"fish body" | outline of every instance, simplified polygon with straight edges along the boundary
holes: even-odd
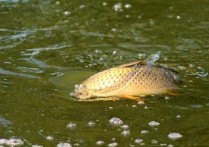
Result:
[[[70,94],[73,96],[82,99],[87,99],[93,97],[116,97],[133,98],[133,96],[147,95],[160,94],[168,93],[170,90],[174,90],[178,88],[177,85],[181,81],[180,77],[177,72],[170,68],[159,65],[155,65],[149,61],[149,63],[141,61],[133,62],[115,67],[102,71],[92,76],[86,80],[81,83],[80,85],[76,85],[73,93]]]

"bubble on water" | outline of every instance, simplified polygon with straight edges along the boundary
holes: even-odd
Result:
[[[104,145],[104,141],[100,140],[96,142],[96,145],[100,146]]]
[[[202,70],[204,70],[203,67],[198,66],[197,69]]]
[[[55,138],[52,136],[46,136],[46,138],[47,140],[51,141]]]
[[[171,98],[169,96],[165,96],[165,100],[169,100]]]
[[[75,129],[77,126],[77,124],[72,122],[70,122],[67,126],[68,129]]]
[[[112,32],[116,32],[118,30],[116,28],[112,28],[111,30]],[[115,52],[116,54],[116,51]]]
[[[160,146],[167,146],[167,144],[165,143],[161,143]]]
[[[174,132],[172,132],[168,134],[168,138],[171,138],[169,139],[174,140],[182,138],[182,135],[180,133]]]
[[[149,24],[151,25],[155,24],[155,21],[153,19],[149,19]]]
[[[131,134],[130,130],[125,130],[121,132],[121,135],[125,137],[129,137]]]
[[[133,141],[138,144],[139,144],[143,142],[143,139],[138,138]]]
[[[5,144],[5,145],[10,146],[20,146],[24,144],[24,143],[21,139],[14,137],[10,137],[12,138],[8,139],[6,143]]]
[[[132,7],[132,5],[127,3],[127,4],[124,5],[124,8],[128,9]]]
[[[102,4],[103,6],[107,6],[107,2],[103,2]]]
[[[146,103],[142,100],[137,103],[137,104],[142,105]]]
[[[94,51],[97,55],[98,54],[103,52],[99,49],[95,49]]]
[[[113,5],[113,7],[114,11],[119,12],[117,11],[122,12],[123,11],[122,7],[122,3],[117,3]]]
[[[156,140],[152,140],[151,143],[153,144],[157,144],[159,142]]]
[[[114,107],[109,107],[110,110],[114,109],[112,108]]]
[[[89,121],[87,125],[90,127],[93,127],[97,124],[93,121]]]
[[[130,18],[130,15],[125,15],[126,18]]]
[[[169,143],[167,147],[174,147],[174,145],[170,144]]]
[[[4,61],[6,62],[2,62],[5,64],[13,64],[10,62]]]
[[[120,119],[116,117],[114,117],[110,119],[109,122],[112,126],[121,126],[123,123],[124,122]]]
[[[176,117],[177,119],[181,118],[181,115],[177,115]]]
[[[0,139],[0,145],[2,145],[6,144],[8,140],[3,138],[4,139]]]
[[[81,9],[85,8],[85,5],[80,5],[79,8]]]
[[[167,61],[169,59],[166,57],[162,58]]]
[[[71,12],[69,11],[65,11],[62,13],[66,16],[71,14]]]
[[[138,106],[136,105],[132,105],[132,108],[136,108]]]
[[[114,50],[112,54],[113,55],[114,55],[118,52]]]
[[[44,147],[41,145],[39,145],[35,144],[37,145],[33,145],[30,147]]]
[[[144,134],[148,134],[150,132],[147,130],[143,130],[139,133]]]
[[[144,109],[149,109],[149,107],[145,106],[144,105]]]
[[[176,16],[176,19],[179,19],[177,20],[181,19],[181,16],[177,15],[179,16]]]
[[[141,19],[143,17],[140,15],[139,14],[138,19]]]
[[[190,69],[191,68],[194,67],[194,64],[189,64]]]
[[[122,129],[126,130],[129,129],[129,125],[125,124],[121,126],[121,130]]]
[[[195,108],[202,108],[204,106],[200,104],[193,104],[195,105],[191,105],[190,107]]]
[[[108,143],[108,147],[117,147],[118,145],[118,143],[114,142],[109,144]]]
[[[155,121],[152,121],[148,123],[150,125],[148,126],[155,127],[156,127],[160,125],[160,123]]]
[[[55,147],[72,147],[72,145],[68,143],[64,143],[62,142],[56,145],[58,146]]]
[[[60,4],[60,1],[56,1],[55,4],[58,5]]]
[[[75,146],[80,146],[80,144],[78,143],[76,143],[72,146],[77,147]]]

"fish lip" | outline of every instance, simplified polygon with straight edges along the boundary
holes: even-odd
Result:
[[[78,93],[73,92],[69,93],[70,96],[80,99],[87,99],[92,97],[88,95],[87,96],[79,95]]]

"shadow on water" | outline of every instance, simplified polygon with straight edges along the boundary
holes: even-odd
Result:
[[[72,93],[74,89],[76,84],[79,84],[86,79],[92,75],[96,73],[96,72],[91,71],[77,70],[71,70],[73,71],[62,73],[56,73],[59,74],[55,77],[49,80],[52,83],[56,86],[63,89],[63,94],[64,94],[63,96],[67,98],[71,97],[69,95],[71,91]]]

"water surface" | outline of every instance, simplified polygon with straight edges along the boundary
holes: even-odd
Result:
[[[123,1],[119,3],[115,1],[94,1],[90,0],[82,1],[57,1],[47,0],[43,1],[33,0],[0,0],[0,96],[0,139],[10,139],[11,137],[22,140],[25,146],[37,145],[42,146],[55,146],[62,142],[71,144],[73,146],[135,146],[143,145],[170,146],[205,146],[209,144],[209,129],[208,125],[209,101],[208,83],[209,61],[209,2],[205,0],[198,1],[192,0],[188,1],[165,1],[161,0]],[[137,60],[143,60],[149,55],[157,52],[161,51],[161,57],[158,62],[170,66],[179,71],[185,81],[177,96],[150,96],[145,98],[145,105],[138,105],[135,101],[125,100],[113,101],[79,102],[68,95],[72,90],[73,86],[92,74],[107,68]],[[122,127],[113,125],[109,121],[115,117],[122,121]]]

